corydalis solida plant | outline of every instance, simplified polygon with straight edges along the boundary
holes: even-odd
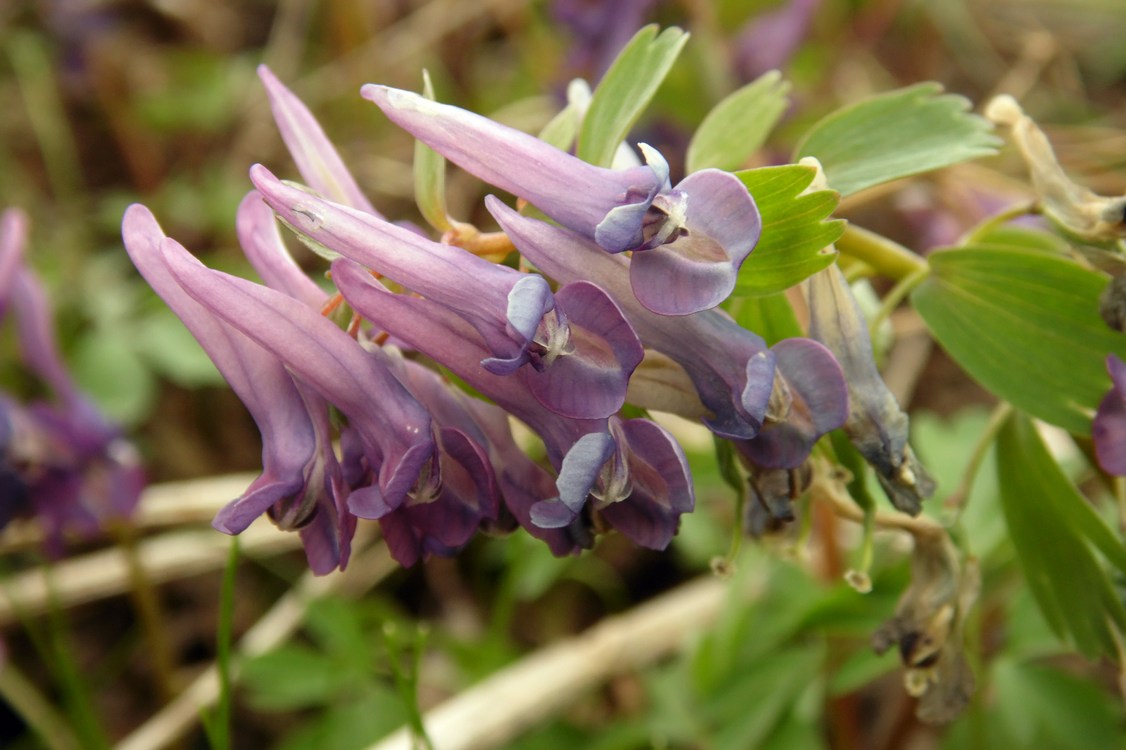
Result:
[[[597,167],[486,118],[402,91],[369,84],[361,92],[403,127],[482,178],[531,202],[563,226],[528,219],[491,197],[487,203],[511,243],[544,274],[525,273],[387,221],[371,205],[309,111],[264,67],[260,72],[283,137],[308,187],[280,180],[260,165],[250,169],[254,188],[239,209],[239,238],[266,287],[204,269],[146,218],[142,233],[134,213],[126,238],[136,259],[148,242],[147,265],[165,276],[163,295],[189,298],[223,336],[274,372],[290,417],[275,417],[260,397],[244,395],[264,431],[264,494],[255,487],[221,514],[216,526],[234,534],[260,513],[319,542],[328,553],[310,553],[322,571],[343,563],[356,516],[378,520],[402,542],[395,555],[408,563],[427,553],[450,553],[467,540],[472,524],[504,527],[509,515],[561,553],[589,545],[591,528],[613,526],[643,545],[663,548],[676,532],[678,516],[694,505],[687,461],[674,440],[651,422],[621,417],[628,387],[645,400],[646,379],[630,384],[646,350],[675,371],[684,412],[702,420],[718,437],[733,440],[749,465],[784,472],[800,468],[821,436],[847,422],[849,399],[845,376],[829,348],[809,339],[793,338],[771,346],[715,308],[733,289],[735,275],[760,238],[763,220],[742,181],[715,168],[693,173],[673,185],[664,157],[641,145],[647,164],[618,170]],[[533,429],[543,441],[550,469],[538,475],[508,447],[511,437],[463,415],[445,423],[433,417],[448,401],[434,395],[453,386],[419,376],[419,354],[431,358]],[[344,332],[317,313],[329,297],[298,270],[281,241],[273,216],[333,264],[333,279],[343,299],[367,321]],[[347,371],[378,372],[379,388],[321,372],[297,353],[304,346]],[[272,448],[273,419],[290,419],[308,436],[299,450]],[[453,507],[474,509],[442,528],[443,498],[460,485]],[[262,330],[276,314],[288,336]],[[401,425],[410,433],[388,438],[380,425]],[[365,391],[382,393],[379,409],[362,402]],[[341,425],[329,427],[329,408],[344,415]],[[425,384],[429,402],[412,393]],[[279,482],[270,466],[285,466]],[[397,283],[392,292],[377,277]]]

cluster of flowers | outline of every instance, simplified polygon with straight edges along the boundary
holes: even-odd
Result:
[[[804,463],[819,436],[842,425],[854,427],[857,444],[890,484],[912,486],[919,471],[906,445],[906,421],[875,371],[865,326],[836,268],[825,278],[814,339],[788,339],[771,347],[715,307],[731,295],[740,266],[759,240],[762,218],[743,184],[729,173],[707,168],[671,186],[667,162],[653,148],[639,146],[647,162],[623,169],[598,168],[520,131],[406,91],[368,84],[361,93],[412,135],[481,180],[531,203],[552,221],[529,218],[491,195],[485,202],[509,243],[541,273],[525,273],[387,220],[372,207],[307,108],[264,67],[260,70],[279,128],[307,187],[280,180],[259,164],[249,170],[254,187],[238,208],[239,243],[266,285],[208,269],[162,230],[148,209],[134,204],[123,218],[123,241],[138,270],[195,335],[254,416],[263,437],[263,473],[215,518],[216,529],[237,534],[264,512],[282,529],[300,530],[312,570],[321,574],[346,565],[357,518],[378,520],[393,556],[404,565],[459,549],[479,528],[525,528],[561,556],[592,545],[594,534],[610,526],[643,547],[663,549],[694,504],[692,477],[683,451],[669,431],[649,419],[619,416],[627,401],[644,405],[659,391],[679,393],[680,412],[700,417],[716,435],[732,441],[748,467],[787,474]],[[324,314],[337,301],[301,272],[284,245],[278,221],[331,262],[331,278],[342,298],[366,324],[341,327]],[[541,438],[551,471],[522,452],[508,429],[511,415]],[[851,398],[839,360],[855,364],[859,396]],[[426,360],[442,367],[488,402],[447,381]],[[762,506],[780,517],[789,512],[787,497]]]
[[[0,392],[0,530],[17,517],[38,517],[43,524],[48,552],[57,556],[63,552],[64,535],[88,536],[96,533],[110,523],[127,519],[137,504],[144,483],[137,453],[118,427],[107,420],[80,391],[66,369],[56,343],[51,309],[39,279],[23,260],[28,231],[28,219],[20,210],[10,209],[0,215],[0,322],[13,317],[25,368],[44,390],[40,399],[25,403],[10,394]]]

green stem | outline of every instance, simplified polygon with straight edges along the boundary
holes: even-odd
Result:
[[[724,481],[735,493],[735,519],[732,525],[732,536],[727,555],[713,561],[713,571],[722,576],[731,575],[735,570],[736,559],[741,549],[743,538],[745,534],[744,523],[747,489],[747,480],[739,470],[735,459],[734,448],[731,442],[717,437],[713,437],[720,474]]]
[[[12,35],[7,45],[7,54],[25,105],[26,114],[39,146],[52,191],[58,204],[73,204],[79,193],[80,177],[77,168],[80,162],[73,136],[67,126],[68,122],[54,76],[55,67],[42,43],[35,35],[28,32],[21,32]]]
[[[883,299],[879,308],[869,322],[869,336],[875,342],[877,332],[883,323],[907,296],[915,288],[930,275],[929,265],[924,267],[899,280]]]
[[[84,748],[108,749],[110,745],[91,703],[88,689],[82,679],[68,634],[68,626],[62,606],[58,599],[55,588],[52,568],[48,564],[44,569],[49,598],[48,621],[51,654],[50,665],[63,697],[67,712]]]
[[[76,736],[71,732],[67,720],[54,709],[49,702],[9,659],[0,669],[0,695],[7,704],[37,735],[45,747],[51,750],[77,750],[81,747]]]
[[[205,722],[213,750],[230,750],[230,726],[232,699],[231,648],[233,631],[235,582],[239,559],[239,545],[237,536],[233,536],[222,584],[216,652],[216,664],[219,680],[219,695],[214,713],[210,722]]]
[[[983,236],[998,226],[1018,217],[1037,213],[1036,202],[1029,202],[1016,205],[990,217],[973,228],[958,245],[965,246],[980,243]]]
[[[999,431],[1013,412],[1012,404],[1001,402],[994,409],[971,454],[970,458],[955,490],[949,495],[944,504],[946,508],[953,509],[954,513],[953,523],[958,523],[967,504],[973,483],[990,446],[994,441]]]
[[[167,629],[156,590],[146,571],[138,553],[136,528],[127,523],[113,530],[125,559],[130,580],[130,594],[151,659],[157,688],[166,703],[176,696],[176,684],[171,645],[167,637]]]
[[[837,249],[842,253],[861,261],[875,268],[880,274],[896,280],[904,279],[928,267],[926,260],[907,248],[879,234],[849,223],[836,245]]]
[[[394,682],[407,711],[407,723],[410,728],[412,737],[412,747],[421,750],[433,750],[433,746],[426,732],[422,713],[418,703],[418,678],[426,631],[420,629],[413,643],[405,644],[399,638],[398,629],[393,622],[386,622],[383,629],[384,641],[388,652],[389,664]],[[405,648],[410,650],[406,655],[409,665],[406,670],[400,661]]]

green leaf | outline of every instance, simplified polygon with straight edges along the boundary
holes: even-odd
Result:
[[[380,738],[389,734],[403,724],[406,717],[397,697],[393,692],[380,685],[365,685],[356,695],[349,695],[295,730],[289,730],[281,733],[281,742],[275,746],[276,750],[360,750],[373,744]]]
[[[1048,666],[1015,662],[1010,658],[999,658],[992,671],[997,716],[1016,746],[1035,747],[1039,750],[1082,750],[1099,747],[1122,747],[1122,712],[1108,693],[1091,680],[1083,680],[1062,670]]]
[[[740,171],[734,174],[744,183],[755,200],[762,217],[763,227],[760,240],[741,268],[735,294],[762,295],[783,291],[834,262],[836,254],[829,246],[838,239],[844,230],[844,222],[840,220],[824,221],[836,207],[840,197],[833,191],[823,190],[802,194],[814,179],[817,170],[803,165],[787,165]]]
[[[729,312],[740,325],[760,335],[771,346],[784,339],[805,336],[791,305],[785,294],[778,294],[733,298]]]
[[[1105,276],[1082,267],[1069,259],[1035,250],[978,246],[935,252],[928,257],[933,274],[912,293],[912,301],[937,340],[957,362],[987,389],[1032,415],[1078,434],[1089,434],[1092,414],[1111,384],[1105,368],[1105,356],[1112,352],[1126,358],[1126,338],[1106,327],[1098,312],[1098,297],[1107,283]]]
[[[1108,618],[1120,628],[1126,627],[1126,610],[1084,537],[1084,523],[1079,508],[1086,503],[1065,476],[1042,442],[1031,420],[1018,413],[1008,420],[998,436],[997,461],[1001,485],[1002,507],[1013,545],[1031,591],[1050,626],[1061,637],[1069,637],[1084,654],[1091,658],[1100,654],[1117,657],[1116,643],[1108,628]]]
[[[252,659],[244,664],[239,675],[239,681],[246,691],[252,705],[265,710],[285,710],[331,703],[345,687],[357,681],[357,673],[342,668],[338,662],[305,646],[287,645]]]
[[[185,388],[222,385],[224,380],[212,361],[178,317],[166,306],[152,309],[135,327],[133,343],[137,352],[154,371]]]
[[[79,387],[91,397],[109,418],[128,424],[137,423],[148,414],[156,395],[156,385],[151,373],[138,355],[127,331],[121,328],[97,327],[80,338],[76,344],[72,362],[72,371]]]
[[[761,147],[789,104],[788,94],[790,87],[778,71],[770,71],[736,91],[718,103],[705,118],[694,134],[687,149],[686,170],[690,173],[707,168],[730,170],[738,168]]]
[[[1006,246],[1021,249],[1037,250],[1060,255],[1067,254],[1071,248],[1065,239],[1058,235],[1043,231],[1034,230],[1011,224],[1004,224],[990,228],[984,232],[974,235],[973,244],[980,245]]]
[[[581,79],[575,79],[568,84],[567,95],[567,105],[561,110],[543,127],[538,136],[542,140],[564,151],[570,151],[579,132],[583,114],[589,106],[591,94],[588,84]]]
[[[452,227],[448,213],[445,195],[445,173],[446,163],[443,157],[420,141],[416,140],[414,150],[413,172],[416,202],[421,214],[434,229],[443,232],[449,231]],[[428,71],[423,70],[423,95],[430,100],[435,99],[432,83]]]
[[[688,34],[679,28],[671,27],[657,35],[657,25],[653,24],[640,29],[622,51],[602,79],[594,93],[580,132],[577,153],[579,158],[599,166],[609,166],[617,149],[654,95],[688,39]]]
[[[987,120],[968,112],[970,104],[964,97],[941,94],[941,84],[929,82],[878,95],[838,110],[815,124],[796,149],[794,160],[808,156],[816,157],[822,164],[830,186],[845,196],[871,186],[995,153],[1000,143]]]

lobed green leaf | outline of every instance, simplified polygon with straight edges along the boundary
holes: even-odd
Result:
[[[735,298],[731,303],[728,311],[741,326],[758,334],[771,346],[786,338],[800,337],[805,335],[791,304],[784,293]]]
[[[817,157],[825,170],[829,185],[845,196],[878,184],[996,153],[1000,143],[987,120],[969,112],[970,103],[962,96],[943,94],[941,84],[929,82],[878,95],[838,110],[815,124],[796,148],[794,160],[808,156]]]
[[[656,92],[687,40],[689,34],[676,27],[667,28],[658,35],[657,25],[651,24],[639,30],[618,56],[595,90],[580,131],[577,152],[579,158],[599,166],[610,166],[618,146],[624,139]]]
[[[913,303],[937,340],[969,374],[992,392],[1034,416],[1078,434],[1088,434],[1094,409],[1111,384],[1105,369],[1105,357],[1110,351],[1126,358],[1126,339],[1106,326],[1098,313],[1098,298],[1107,282],[1103,275],[1083,267],[1068,258],[1034,250],[1011,247],[975,246],[934,252],[928,257],[932,273],[912,294]]]
[[[840,220],[825,220],[837,206],[840,197],[834,191],[826,190],[803,193],[815,177],[815,168],[795,164],[746,170],[734,173],[745,185],[753,197],[762,217],[762,237],[741,268],[735,295],[765,295],[781,292],[831,264],[837,253],[829,247],[844,232],[844,222]]]
[[[762,146],[788,106],[789,83],[783,80],[779,71],[769,71],[719,102],[705,118],[690,140],[686,156],[686,169],[689,173],[708,168],[732,170],[744,165],[745,161]]]

